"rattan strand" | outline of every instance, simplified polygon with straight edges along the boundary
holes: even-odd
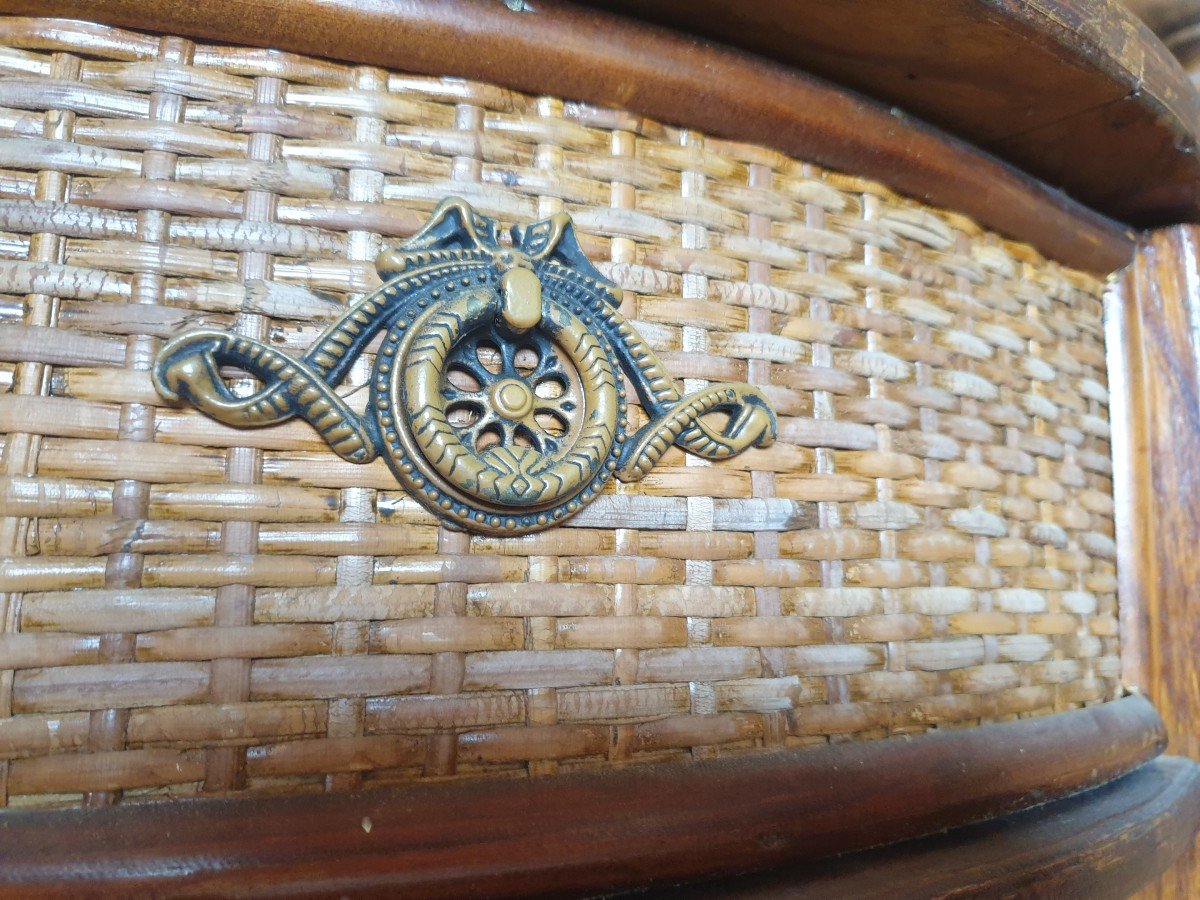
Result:
[[[757,146],[730,143],[611,110],[473,84],[65,22],[0,19],[0,431],[4,431],[4,595],[0,653],[0,802],[16,805],[131,802],[173,793],[330,790],[411,778],[520,775],[898,735],[1041,714],[1111,699],[1120,693],[1101,284],[949,214]],[[519,539],[485,539],[440,529],[382,467],[342,464],[304,423],[237,432],[157,399],[147,369],[162,339],[192,325],[238,329],[299,353],[349,299],[377,285],[371,261],[381,247],[413,233],[436,202],[453,193],[508,223],[570,211],[588,254],[626,291],[623,310],[689,387],[714,379],[761,384],[780,414],[780,442],[713,466],[674,451],[640,484],[616,484],[567,527]],[[361,408],[368,360],[353,372],[344,391]]]

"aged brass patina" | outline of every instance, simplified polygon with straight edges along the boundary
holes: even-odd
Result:
[[[643,478],[671,445],[712,460],[726,459],[751,446],[767,447],[776,438],[776,417],[757,387],[723,382],[684,397],[649,346],[619,312],[620,290],[587,262],[566,214],[511,231],[513,247],[502,246],[495,223],[458,198],[442,202],[422,229],[402,247],[382,253],[376,263],[384,286],[358,301],[297,360],[255,339],[206,329],[180,335],[163,347],[153,369],[155,387],[167,399],[185,401],[217,420],[235,427],[267,426],[298,416],[310,422],[341,458],[363,464],[382,454],[403,487],[448,524],[487,534],[518,534],[539,530],[567,518],[593,499],[612,475],[627,483]],[[368,343],[382,333],[365,417],[353,411],[335,389]],[[219,374],[220,366],[238,367],[262,381],[262,389],[248,397],[236,397]],[[629,380],[649,421],[630,435],[628,431],[624,377]]]

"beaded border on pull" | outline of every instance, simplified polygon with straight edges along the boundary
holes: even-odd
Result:
[[[743,383],[717,383],[686,396],[630,322],[619,313],[620,291],[585,258],[566,213],[511,232],[512,246],[501,244],[497,224],[459,198],[446,198],[421,230],[401,247],[384,251],[375,262],[384,286],[356,302],[297,360],[260,341],[224,331],[199,329],[174,337],[159,352],[151,375],[162,397],[187,404],[232,427],[263,427],[299,417],[309,422],[341,459],[365,464],[381,454],[404,488],[449,525],[489,535],[516,535],[540,530],[568,518],[593,499],[613,475],[625,483],[641,480],[672,445],[712,461],[729,458],[752,446],[769,447],[777,433],[776,417],[759,388]],[[381,333],[383,337],[372,374],[367,414],[355,413],[335,390],[359,355]],[[219,374],[222,365],[245,370],[262,383],[252,396],[236,397]],[[628,432],[624,379],[632,385],[648,421],[633,433]],[[704,417],[724,413],[721,424]]]

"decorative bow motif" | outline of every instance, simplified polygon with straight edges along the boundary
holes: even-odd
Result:
[[[152,372],[155,386],[165,398],[189,403],[214,419],[235,427],[264,427],[298,416],[309,422],[342,459],[363,464],[382,454],[402,486],[447,523],[486,534],[514,535],[539,530],[569,517],[596,496],[612,474],[626,483],[642,479],[672,445],[714,461],[774,442],[777,421],[760,390],[745,383],[721,383],[684,397],[652,350],[617,309],[621,294],[585,258],[566,214],[511,231],[512,247],[500,243],[496,224],[459,198],[443,200],[421,231],[401,247],[383,252],[376,262],[384,286],[353,304],[298,360],[253,339],[217,330],[192,331],[174,338],[161,349]],[[359,354],[382,332],[366,416],[356,414],[335,390]],[[220,376],[220,366],[235,366],[258,378],[263,388],[249,397],[236,397]],[[633,386],[648,421],[630,435],[628,431],[624,376]],[[720,412],[719,423],[705,417]]]

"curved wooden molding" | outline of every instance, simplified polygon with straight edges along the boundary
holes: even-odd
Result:
[[[1200,96],[1166,45],[1121,0],[860,0],[830,3],[825,0],[761,0],[734,5],[720,0],[582,0],[587,3],[667,25],[795,65],[898,106],[987,149],[1109,215],[1144,226],[1198,220],[1200,192]],[[1192,0],[1172,0],[1170,7],[1197,6]]]
[[[0,13],[67,17],[217,41],[275,48],[422,73],[479,79],[534,93],[550,91],[559,96],[623,108],[667,122],[696,128],[722,137],[759,143],[831,168],[877,179],[897,191],[932,204],[967,214],[986,227],[1031,244],[1047,256],[1072,266],[1105,275],[1129,262],[1133,238],[1120,226],[982,151],[895,110],[791,69],[743,52],[717,47],[687,36],[554,0],[537,0],[535,13],[514,12],[498,0],[194,0],[182,4],[151,0],[0,0]]]
[[[0,812],[0,892],[78,894],[83,889],[94,892],[241,894],[268,890],[274,894],[392,892],[424,897],[499,896],[527,893],[590,893],[726,875],[802,862],[925,834],[1019,810],[1108,782],[1158,754],[1166,741],[1160,719],[1148,701],[1135,696],[1077,711],[964,730],[685,764],[636,766],[616,771],[516,780],[413,784],[368,792],[272,798],[210,799],[113,808]]]
[[[861,900],[919,900],[943,896],[1085,898],[1089,900],[1125,900],[1156,877],[1184,852],[1200,827],[1200,763],[1181,757],[1163,757],[1104,787],[999,819],[826,862],[700,886],[676,895],[743,900],[786,897],[792,900],[852,897]],[[1186,887],[1178,896],[1188,896]]]

